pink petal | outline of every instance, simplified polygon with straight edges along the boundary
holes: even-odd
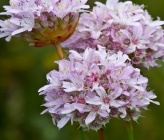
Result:
[[[126,104],[124,101],[114,100],[113,99],[110,103],[110,105],[117,108],[122,106]]]
[[[63,86],[61,87],[65,88],[64,91],[67,92],[77,91],[78,89],[77,88],[73,83],[69,82],[63,82]]]
[[[120,108],[119,110],[122,114],[120,116],[121,118],[125,118],[127,114],[125,109],[124,108]]]
[[[115,90],[110,94],[110,98],[114,99],[120,96],[122,92],[122,89],[118,87],[119,88],[115,88]]]
[[[86,98],[86,102],[89,104],[98,105],[102,104],[101,98],[97,96],[96,96],[92,98]]]
[[[104,117],[108,117],[110,115],[104,110],[100,110],[97,112],[100,116]],[[110,111],[109,110],[109,112],[110,112]]]
[[[40,92],[39,96],[40,95],[45,94],[44,90],[45,91],[48,87],[49,89],[50,85],[45,85],[45,86],[39,89],[38,92]]]
[[[64,107],[61,112],[62,114],[66,114],[70,113],[75,110],[74,106],[72,104],[68,104],[68,103],[64,105]]]
[[[164,21],[152,21],[154,22],[150,23],[150,26],[159,26],[164,24]]]
[[[28,28],[22,28],[18,29],[14,31],[13,31],[11,35],[14,36],[15,35],[23,32],[29,30]]]
[[[70,56],[74,59],[78,60],[82,60],[83,59],[81,55],[77,52],[73,50],[68,51],[72,54]],[[70,59],[71,59],[71,58],[70,57]]]
[[[82,113],[86,111],[84,109],[86,105],[84,104],[75,103],[73,104],[74,108],[75,108],[80,112]]]
[[[105,89],[102,87],[98,87],[96,90],[97,94],[102,98],[105,97],[106,93]]]
[[[86,118],[85,121],[86,126],[87,125],[94,121],[94,120],[96,117],[96,112],[90,112]]]
[[[70,120],[70,116],[65,116],[67,117],[63,117],[58,123],[57,126],[59,129],[63,127],[64,127],[65,124]]]

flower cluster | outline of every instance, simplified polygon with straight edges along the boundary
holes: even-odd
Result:
[[[152,17],[148,13],[144,8],[143,4],[141,6],[133,4],[131,1],[122,2],[118,2],[118,0],[107,0],[106,5],[96,1],[96,5],[90,13],[83,13],[80,18],[79,23],[77,30],[72,37],[62,44],[63,46],[70,49],[74,49],[78,51],[84,51],[88,47],[96,48],[99,44],[114,52],[121,51],[124,53],[129,55],[131,59],[133,64],[138,67],[142,66],[148,69],[148,68],[158,66],[157,60],[164,60],[164,32],[162,28],[164,21],[160,21],[160,19],[153,21]]]
[[[60,42],[64,41],[69,37],[71,36],[75,29],[79,18],[79,13],[83,8],[87,8],[90,7],[84,4],[88,1],[86,0],[32,0],[10,0],[10,6],[4,6],[6,12],[1,13],[1,15],[5,15],[9,16],[9,19],[4,20],[0,20],[0,38],[4,37],[8,37],[5,39],[8,41],[10,40],[12,36],[17,36],[23,38],[31,43],[29,44],[38,47],[40,47],[53,44],[56,44]]]
[[[70,51],[69,60],[64,59],[56,62],[59,66],[59,71],[53,70],[47,75],[47,79],[49,84],[43,87],[39,90],[40,94],[45,94],[45,103],[44,105],[47,109],[42,113],[49,112],[52,116],[54,124],[56,124],[58,128],[62,128],[69,120],[79,122],[80,127],[88,130],[89,129],[98,130],[109,121],[110,118],[115,117],[119,117],[127,121],[132,119],[136,121],[140,115],[141,110],[144,109],[152,102],[156,104],[160,104],[151,99],[157,98],[152,91],[146,91],[148,79],[142,76],[139,69],[135,68],[131,65],[129,57],[121,52],[120,51],[114,54],[110,51],[106,50],[103,46],[98,46],[98,50],[87,48],[83,53],[79,53],[73,50]]]

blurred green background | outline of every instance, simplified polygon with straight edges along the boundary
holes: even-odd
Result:
[[[46,74],[50,71],[55,68],[54,61],[58,59],[58,57],[55,53],[55,48],[51,46],[39,49],[29,46],[26,42],[16,38],[13,38],[8,44],[4,39],[0,39],[0,108],[0,140],[80,140],[79,136],[79,132],[76,128],[76,125],[71,126],[69,123],[68,125],[59,131],[52,123],[50,114],[39,115],[45,109],[40,105],[44,103],[43,96],[39,96],[37,91],[41,87],[46,84]],[[162,104],[159,106],[151,104],[148,111],[143,112],[143,117],[139,118],[138,123],[133,122],[134,130],[134,134],[135,140],[164,140],[164,95],[164,64],[163,62],[162,67],[153,69],[149,71],[143,70],[143,74],[149,78],[149,86],[158,96],[157,100]],[[127,140],[127,133],[125,123],[121,120],[116,119],[112,119],[106,126],[105,133],[106,140]],[[164,0],[133,0],[134,3],[140,4],[144,4],[148,10],[151,15],[155,18],[158,16],[164,21]],[[98,140],[98,134],[92,130],[88,132],[84,132],[85,140]],[[2,6],[8,4],[8,0],[0,0],[0,12],[4,11]],[[89,3],[93,5],[94,0],[89,0]]]

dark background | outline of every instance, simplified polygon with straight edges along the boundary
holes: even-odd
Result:
[[[40,105],[44,103],[43,96],[39,96],[38,92],[37,92],[39,88],[46,84],[46,74],[50,71],[55,68],[54,61],[58,59],[58,57],[55,52],[55,48],[51,46],[39,49],[29,46],[26,42],[16,38],[13,38],[10,42],[6,43],[4,39],[0,39],[0,140],[80,140],[79,135],[79,130],[76,130],[76,123],[72,127],[69,123],[62,129],[59,131],[52,123],[50,114],[39,115],[45,109]],[[164,80],[164,63],[163,63],[161,67],[149,70],[142,70],[143,75],[149,77],[149,87],[155,92],[158,97],[157,100],[162,104],[159,106],[152,104],[149,106],[149,110],[142,113],[143,117],[139,118],[138,122],[133,122],[134,130],[134,134],[135,140],[164,140]],[[105,134],[106,140],[127,140],[127,133],[124,121],[117,119],[111,119],[109,123],[106,125]],[[156,19],[157,16],[161,17],[161,20],[164,20],[164,0],[133,0],[134,3],[139,4],[144,4],[148,10],[151,15]],[[88,132],[84,132],[85,140],[98,140],[98,134],[92,130]],[[0,0],[0,12],[4,11],[2,7],[4,5],[8,5],[8,0]],[[93,5],[94,0],[89,0],[89,3]]]

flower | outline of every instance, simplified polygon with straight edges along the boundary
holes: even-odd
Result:
[[[118,0],[107,0],[106,5],[96,1],[96,5],[90,13],[83,13],[79,20],[79,24],[77,28],[77,31],[73,34],[71,38],[61,44],[67,48],[76,50],[80,52],[84,51],[88,47],[96,48],[99,44],[114,52],[121,51],[124,53],[129,55],[132,60],[133,64],[138,67],[144,67],[148,69],[152,67],[158,66],[157,60],[164,60],[164,32],[162,28],[164,21],[160,21],[159,17],[155,22],[145,9],[143,5],[135,5],[130,1],[122,2],[118,2]]]
[[[148,79],[142,76],[139,69],[132,66],[129,57],[121,52],[114,53],[105,49],[104,47],[98,45],[98,50],[90,48],[86,48],[83,53],[79,53],[75,50],[71,50],[68,60],[64,59],[56,62],[59,66],[59,70],[54,70],[47,74],[48,84],[43,87],[39,90],[40,94],[45,96],[45,104],[43,104],[46,108],[42,113],[47,112],[51,114],[54,123],[59,129],[63,127],[69,121],[73,122],[75,121],[79,123],[79,126],[86,130],[92,129],[97,131],[109,122],[110,118],[116,117],[117,118],[121,118],[127,121],[131,120],[131,119],[136,121],[139,117],[142,109],[146,109],[150,102],[154,103],[158,105],[159,103],[152,100],[156,97],[152,91],[147,91],[147,87]]]
[[[45,0],[36,0],[32,1],[26,0],[10,0],[10,6],[4,6],[4,9],[7,11],[0,14],[9,16],[9,19],[4,20],[0,20],[0,38],[4,37],[8,37],[5,39],[9,42],[12,36],[16,36],[22,38],[23,38],[28,41],[32,45],[36,47],[40,47],[44,46],[57,44],[64,41],[72,35],[77,25],[79,17],[79,12],[83,11],[82,9],[87,8],[90,6],[84,4],[88,1],[86,0]]]

